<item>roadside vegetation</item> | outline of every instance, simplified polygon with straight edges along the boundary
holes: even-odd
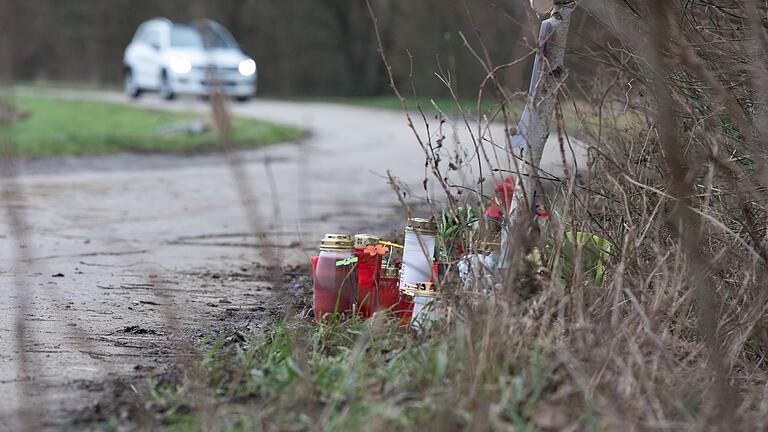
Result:
[[[176,113],[104,102],[65,100],[42,96],[19,95],[11,99],[16,110],[22,113],[18,120],[0,127],[0,131],[7,133],[13,138],[15,156],[37,156],[103,154],[123,152],[154,152],[185,153],[214,151],[219,150],[219,135],[212,123],[203,114]],[[294,127],[254,119],[234,118],[232,124],[232,142],[240,148],[250,148],[299,139],[306,133]],[[184,130],[162,132],[164,129],[176,127],[183,129],[185,123],[204,130],[200,132],[189,133]]]
[[[606,70],[582,87],[578,104],[564,91],[552,120],[551,132],[567,129],[563,106],[580,106],[595,125],[577,124],[578,133],[590,143],[590,159],[578,180],[572,171],[558,181],[556,189],[540,199],[546,210],[509,227],[514,242],[504,269],[474,275],[462,283],[450,268],[439,286],[447,309],[436,327],[418,332],[379,321],[315,324],[308,313],[290,312],[262,334],[241,334],[235,331],[204,345],[195,365],[179,381],[151,382],[138,394],[157,424],[172,430],[491,430],[685,430],[750,431],[768,428],[768,316],[765,152],[756,137],[767,135],[763,87],[768,71],[750,54],[768,48],[756,46],[764,31],[757,16],[745,16],[736,29],[734,11],[694,2],[683,11],[659,0],[638,12],[614,2],[623,20],[613,30],[627,43],[620,50],[648,57],[590,53]],[[472,165],[450,150],[444,136],[418,137],[427,158],[427,181],[439,183],[448,197],[441,203],[430,202],[435,217],[456,222],[450,236],[441,236],[441,241],[459,241],[463,251],[479,250],[479,240],[494,235],[493,224],[480,217],[470,223],[466,205],[479,215],[486,197],[450,187],[463,175],[473,178]],[[475,157],[491,153],[490,138],[479,137]],[[397,197],[413,192],[391,179]],[[561,153],[569,152],[568,139],[561,139]],[[450,265],[462,257],[447,255]],[[656,41],[645,45],[649,33]]]
[[[549,348],[534,345],[516,347],[517,352],[504,355],[494,349],[494,356],[479,365],[473,353],[484,352],[484,338],[472,333],[471,326],[453,325],[436,327],[427,335],[401,330],[398,322],[381,320],[316,325],[305,321],[279,321],[270,326],[262,336],[244,338],[236,331],[223,335],[205,348],[186,384],[150,381],[142,394],[150,416],[170,430],[370,430],[453,430],[473,427],[479,430],[511,428],[529,430],[542,427],[564,427],[574,421],[585,430],[597,430],[597,418],[586,402],[582,390],[565,381],[566,371]],[[477,417],[477,411],[491,408],[493,416]],[[561,395],[555,405],[548,401],[555,390]]]

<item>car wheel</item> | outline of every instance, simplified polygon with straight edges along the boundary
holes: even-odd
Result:
[[[136,83],[134,79],[132,71],[130,69],[126,69],[124,76],[124,91],[127,96],[134,99],[140,96],[141,90]]]
[[[243,103],[249,101],[250,97],[248,96],[236,96],[235,99],[238,103],[239,102]]]
[[[159,93],[162,98],[166,100],[170,100],[174,99],[175,95],[170,85],[167,75],[164,70],[161,75],[161,80],[160,84]]]

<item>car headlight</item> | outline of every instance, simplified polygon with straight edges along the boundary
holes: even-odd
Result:
[[[191,63],[187,58],[172,56],[169,61],[169,65],[172,71],[179,74],[185,74],[191,71],[192,67]]]
[[[247,59],[240,62],[238,66],[238,69],[241,75],[246,76],[250,76],[256,73],[256,62],[252,59]]]

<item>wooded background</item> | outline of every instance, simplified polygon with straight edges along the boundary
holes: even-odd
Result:
[[[206,17],[218,21],[230,30],[247,54],[255,59],[259,67],[261,93],[282,96],[369,96],[389,93],[386,73],[378,56],[372,24],[364,0],[109,0],[4,0],[5,25],[2,31],[12,47],[12,76],[15,81],[35,80],[81,82],[103,85],[120,84],[122,54],[139,24],[149,18],[163,16],[175,21]],[[484,68],[461,38],[462,33],[479,56],[495,65],[503,64],[525,56],[532,50],[539,21],[521,0],[373,0],[384,44],[399,82],[407,85],[411,69],[418,94],[426,96],[443,96],[449,93],[434,73],[442,70],[462,96],[474,97],[485,74]],[[513,91],[527,89],[532,56],[501,73],[503,84]],[[581,14],[574,20],[572,45],[588,45],[596,28]],[[487,51],[482,48],[478,34],[482,37]]]

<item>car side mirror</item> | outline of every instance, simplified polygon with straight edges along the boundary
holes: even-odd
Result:
[[[160,45],[157,43],[153,43],[149,45],[156,51],[159,51],[160,49]]]

